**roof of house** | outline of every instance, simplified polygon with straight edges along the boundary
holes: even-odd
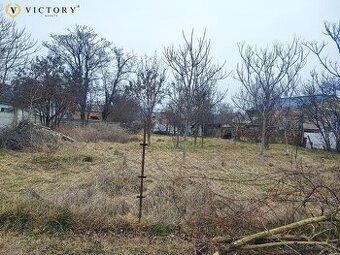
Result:
[[[9,85],[0,85],[0,103],[9,104],[11,104],[11,102],[14,96],[14,93],[12,89]]]
[[[276,107],[289,108],[296,108],[300,107],[304,105],[308,105],[314,102],[318,103],[331,98],[335,96],[330,95],[320,94],[321,95],[305,96],[300,96],[288,98],[281,98],[277,100]]]
[[[338,99],[340,98],[334,95],[318,94],[320,95],[304,96],[299,96],[287,98],[281,98],[271,101],[273,104],[271,105],[275,108],[299,108],[303,106],[307,106],[312,104],[314,103],[318,103],[332,98],[340,100]],[[257,112],[256,108],[251,108],[246,111],[249,113],[253,112]]]

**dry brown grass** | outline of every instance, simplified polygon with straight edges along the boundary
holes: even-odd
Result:
[[[80,142],[94,142],[94,143],[102,141],[103,142],[112,142],[125,143],[129,142],[132,137],[128,133],[121,129],[108,126],[103,125],[102,126],[94,127],[89,126],[81,127],[65,125],[58,128],[58,131],[75,139]]]
[[[0,255],[20,255],[35,254],[54,255],[58,254],[63,255],[82,255],[86,254],[101,255],[139,255],[143,254],[158,255],[185,255],[193,253],[194,248],[190,242],[181,240],[175,237],[171,238],[159,237],[149,237],[145,236],[135,237],[131,236],[125,237],[109,234],[89,234],[76,235],[72,234],[58,235],[24,234],[0,232]]]
[[[138,209],[137,200],[141,153],[140,142],[116,143],[105,142],[62,144],[56,151],[20,152],[0,151],[0,222],[2,237],[6,240],[11,239],[13,244],[9,247],[5,241],[0,242],[0,251],[5,251],[13,247],[13,253],[18,249],[18,254],[30,253],[19,245],[31,239],[30,233],[38,233],[37,239],[30,247],[31,251],[47,248],[44,241],[53,248],[61,239],[66,246],[58,250],[57,254],[127,254],[130,250],[130,254],[190,254],[197,239],[204,243],[207,238],[222,234],[236,236],[291,220],[299,215],[291,216],[293,207],[286,203],[279,204],[264,199],[282,177],[283,173],[292,169],[297,163],[294,154],[294,147],[288,155],[285,146],[273,145],[264,163],[258,160],[258,148],[257,144],[239,143],[216,139],[207,139],[204,149],[189,146],[188,158],[183,162],[181,152],[173,146],[170,137],[155,137],[152,146],[147,149],[146,166],[146,184],[143,222],[139,224],[137,218]],[[313,172],[323,169],[326,177],[328,169],[338,169],[339,154],[303,150],[298,153],[298,161],[306,171]],[[160,242],[156,241],[150,251],[146,246],[138,253],[138,246],[133,242],[149,240],[144,236],[163,236],[169,237]],[[170,241],[172,235],[179,237],[190,237],[190,244],[183,245],[178,241]],[[107,244],[116,234],[124,244],[117,248],[118,243]],[[102,248],[90,248],[95,238]],[[13,231],[25,231],[25,236],[13,234]],[[84,232],[90,235],[83,239]],[[4,235],[4,229],[11,232]],[[137,234],[143,236],[135,239]],[[109,253],[116,248],[116,252]]]

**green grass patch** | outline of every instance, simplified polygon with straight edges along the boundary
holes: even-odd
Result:
[[[62,209],[58,214],[50,218],[47,222],[47,229],[53,232],[68,232],[72,230],[74,226],[74,220],[71,213],[67,210],[66,209]]]

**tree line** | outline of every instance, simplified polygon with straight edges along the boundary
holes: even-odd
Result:
[[[340,103],[319,103],[318,94],[338,98],[340,87],[340,76],[339,63],[323,55],[327,43],[306,42],[294,37],[290,43],[276,43],[271,47],[261,48],[243,43],[237,45],[241,59],[231,76],[242,84],[239,93],[233,97],[233,106],[222,103],[227,93],[218,88],[218,84],[229,76],[224,64],[217,64],[212,57],[211,50],[212,45],[205,32],[197,39],[192,31],[188,34],[183,33],[183,42],[179,45],[170,45],[165,47],[161,55],[145,56],[139,57],[118,47],[98,34],[90,27],[78,25],[62,34],[52,34],[49,40],[40,45],[23,29],[19,29],[17,25],[1,16],[0,21],[1,32],[0,39],[0,86],[9,85],[13,88],[14,96],[13,105],[25,110],[32,116],[38,116],[42,124],[52,127],[59,126],[63,118],[71,112],[79,112],[81,121],[85,124],[92,110],[100,111],[102,120],[129,123],[137,119],[143,119],[146,125],[149,144],[152,131],[152,119],[157,106],[162,105],[164,116],[177,134],[183,136],[184,157],[186,149],[188,136],[204,133],[204,125],[218,120],[231,125],[237,130],[241,122],[245,120],[250,110],[256,111],[261,143],[261,156],[266,152],[271,125],[282,121],[282,116],[278,117],[275,109],[279,100],[297,95],[308,95],[310,107],[305,108],[304,115],[318,127],[328,143],[325,131],[331,129],[340,145]],[[300,71],[305,65],[309,54],[316,56],[325,72],[312,71],[310,80],[301,82]],[[325,33],[336,46],[340,56],[340,23],[329,23],[325,22]],[[45,48],[48,54],[38,55],[40,48]],[[290,123],[283,123],[288,128]]]

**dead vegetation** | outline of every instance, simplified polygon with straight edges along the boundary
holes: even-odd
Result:
[[[232,254],[233,252],[252,251],[259,251],[260,255],[264,251],[281,250],[295,254],[338,254],[340,246],[340,214],[340,204],[339,197],[340,170],[339,166],[324,169],[318,172],[305,170],[299,161],[295,169],[282,172],[280,177],[276,180],[273,186],[258,202],[262,203],[261,210],[266,209],[262,213],[263,219],[259,218],[263,227],[251,234],[244,234],[238,238],[220,237],[214,239],[219,252],[215,254]],[[254,226],[256,221],[249,222]],[[258,216],[262,211],[257,211]],[[274,221],[270,222],[271,217]]]
[[[86,126],[85,127],[69,126],[65,125],[58,128],[58,131],[69,136],[74,138],[78,141],[83,142],[100,142],[98,141],[107,142],[111,142],[126,143],[135,138],[127,133],[127,132],[122,129],[110,127],[105,125],[96,127]]]
[[[162,139],[155,137],[154,145],[148,148],[147,157],[145,196],[143,207],[143,221],[138,224],[138,201],[136,197],[139,189],[140,153],[139,142],[119,143],[98,142],[94,143],[72,143],[64,144],[54,151],[20,152],[0,151],[1,184],[0,189],[0,225],[2,236],[7,239],[15,233],[37,233],[39,241],[49,238],[49,242],[55,243],[59,238],[68,244],[67,253],[59,249],[59,253],[68,254],[79,248],[79,254],[110,254],[117,244],[104,244],[114,236],[121,240],[138,240],[142,242],[147,240],[156,246],[144,250],[144,254],[211,254],[224,245],[211,241],[215,236],[233,242],[245,236],[292,223],[309,218],[327,215],[339,205],[339,154],[301,150],[296,161],[293,153],[287,156],[285,146],[273,145],[267,160],[264,164],[257,162],[256,144],[238,143],[215,139],[207,139],[203,149],[188,145],[189,153],[186,162],[182,162],[180,150],[173,145],[170,138],[162,137]],[[333,222],[329,225],[323,222],[288,231],[284,236],[295,236],[318,242],[339,239],[339,226]],[[316,254],[321,251],[337,251],[337,243],[327,250],[319,244],[311,249],[304,246],[287,243],[288,246],[271,248],[278,254],[290,254],[294,249],[301,254]],[[139,254],[137,245],[132,243],[119,248],[115,254],[125,254],[129,249],[132,254]],[[94,235],[103,248],[86,250]],[[268,236],[267,239],[255,240],[246,244],[251,245],[263,244],[272,240],[274,236]],[[44,245],[34,242],[30,246],[32,250],[43,249]],[[0,241],[0,250],[11,249]],[[80,244],[78,248],[71,245],[68,239]],[[14,236],[12,240],[21,240],[23,236]],[[78,240],[85,232],[87,236],[82,241]],[[281,234],[275,240],[285,240]],[[23,250],[14,242],[13,247]]]
[[[86,127],[66,126],[60,126],[57,131],[44,126],[26,121],[22,121],[16,127],[7,127],[0,129],[0,148],[20,151],[25,150],[42,150],[53,147],[56,148],[64,141],[71,142],[76,142],[76,141],[89,143],[92,142],[110,142],[125,143],[138,140],[138,136],[133,136],[121,129],[117,128],[113,128],[105,125],[96,127],[84,126]]]
[[[28,121],[21,121],[17,126],[13,127],[6,127],[0,130],[0,147],[7,149],[14,150],[36,149],[41,148],[45,146],[56,144],[62,141],[75,142],[74,139],[61,133],[56,132],[51,129],[44,126],[32,123]]]

